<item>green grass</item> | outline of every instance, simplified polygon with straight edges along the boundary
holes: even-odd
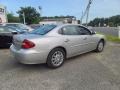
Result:
[[[107,40],[110,41],[115,42],[119,42],[120,44],[120,39],[117,37],[109,35],[106,35]]]
[[[116,42],[120,43],[120,39],[117,37],[110,35],[106,35],[105,34],[107,40],[112,42]],[[104,34],[96,32],[99,34],[100,34],[104,35]]]

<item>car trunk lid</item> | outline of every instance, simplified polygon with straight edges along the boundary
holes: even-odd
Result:
[[[15,35],[13,38],[13,44],[15,47],[15,48],[19,50],[20,49],[21,49],[22,44],[25,39],[30,40],[38,38],[43,37],[42,35],[30,34],[22,34],[18,35]]]

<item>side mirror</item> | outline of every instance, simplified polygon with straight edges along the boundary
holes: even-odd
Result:
[[[29,31],[29,29],[23,29],[23,31]]]
[[[19,32],[15,31],[10,32],[13,34],[17,34]]]
[[[92,30],[91,31],[91,35],[97,34],[96,33],[96,32]]]

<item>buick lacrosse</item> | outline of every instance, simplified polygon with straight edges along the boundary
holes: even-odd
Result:
[[[10,48],[11,51],[16,60],[24,64],[35,64],[46,63],[49,67],[53,68],[57,68],[64,64],[65,59],[81,54],[92,51],[101,52],[103,51],[105,44],[105,36],[103,35],[96,34],[93,30],[89,30],[89,29],[85,27],[80,25],[68,24],[64,24],[62,25],[46,25],[42,26],[39,28],[28,33],[17,35],[16,34],[13,38],[13,43]]]

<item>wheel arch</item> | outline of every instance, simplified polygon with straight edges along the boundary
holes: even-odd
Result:
[[[57,46],[53,48],[52,48],[48,54],[54,49],[57,48],[62,48],[60,49],[64,50],[66,58],[67,56],[67,51],[65,47],[61,46]]]
[[[101,38],[100,41],[104,41],[103,42],[105,46],[106,42],[104,38]]]
[[[61,46],[56,46],[58,47],[54,47],[54,48],[50,50],[49,55],[48,53],[46,64],[51,68],[57,68],[61,66],[62,66],[63,62],[64,63],[65,58],[66,60],[66,49],[65,48]],[[52,65],[50,58],[51,58],[51,54],[52,50],[53,50],[56,49],[64,51],[64,60],[63,60],[62,64],[60,65],[57,67]]]

